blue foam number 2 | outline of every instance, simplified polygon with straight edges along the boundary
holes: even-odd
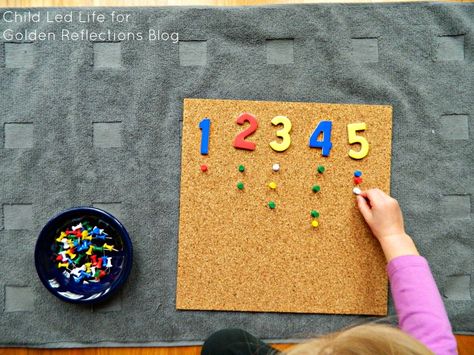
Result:
[[[200,128],[202,132],[201,141],[201,153],[202,155],[206,155],[208,154],[209,146],[210,128],[211,122],[209,118],[204,118],[199,124],[199,128]]]
[[[311,135],[309,142],[309,147],[314,148],[322,148],[322,156],[327,157],[330,153],[331,148],[332,150],[331,135],[332,125],[332,121],[320,121],[318,125]],[[324,135],[322,141],[319,141],[318,138],[321,133]]]

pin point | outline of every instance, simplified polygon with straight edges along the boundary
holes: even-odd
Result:
[[[202,164],[200,167],[200,169],[203,173],[204,172],[208,171],[208,166],[206,164]]]
[[[313,220],[311,223],[312,227],[314,227],[315,228],[319,226],[319,222],[317,220]]]
[[[274,182],[270,182],[268,185],[269,188],[271,189],[275,189],[277,188],[277,184]]]
[[[270,209],[275,209],[276,207],[276,205],[274,201],[269,201],[268,206]]]
[[[278,172],[280,169],[280,165],[278,163],[274,163],[276,164],[273,164],[272,169],[274,172]]]

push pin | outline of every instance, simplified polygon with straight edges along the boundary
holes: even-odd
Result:
[[[360,177],[362,176],[362,172],[359,170],[355,170],[354,173],[354,177]]]
[[[243,173],[245,170],[245,169],[244,165],[239,165],[238,170]]]
[[[62,231],[59,236],[56,240],[58,242],[62,242],[62,238],[63,239],[67,237],[67,234],[66,233]]]
[[[92,240],[92,236],[90,236],[87,230],[83,230],[81,235],[83,240]]]
[[[103,229],[99,229],[96,225],[92,230],[91,234],[94,235],[99,235],[103,234],[104,230]]]
[[[98,261],[96,265],[97,268],[101,269],[103,267],[102,263],[103,265],[103,260],[101,256],[100,258],[99,256]]]
[[[316,218],[318,218],[320,215],[318,211],[314,210],[312,210],[310,214],[311,214],[311,217]]]
[[[312,227],[314,227],[315,228],[319,226],[319,222],[317,220],[313,220],[311,223]]]
[[[69,264],[66,262],[64,263],[58,263],[58,268],[65,267],[63,268],[68,268]]]
[[[278,172],[280,169],[280,165],[278,163],[274,163],[276,164],[273,164],[272,169],[274,172]]]
[[[104,247],[94,246],[96,245],[92,246],[93,250],[94,251],[98,251],[102,252],[104,251]]]
[[[112,257],[107,257],[107,262],[106,267],[110,268],[111,266],[112,268]]]
[[[64,238],[59,242],[63,243],[63,249],[69,249],[70,247],[69,242],[68,244],[68,239]]]
[[[208,166],[206,164],[202,164],[200,167],[200,170],[203,172],[207,172],[208,170]]]
[[[90,244],[88,251],[85,253],[90,256],[91,256],[92,259],[93,246],[91,245]]]
[[[274,182],[270,182],[268,186],[270,189],[275,189],[277,188],[277,184]]]
[[[354,177],[354,182],[356,185],[360,185],[363,181],[361,177]]]
[[[102,259],[102,266],[105,267],[106,267],[107,262],[107,258],[108,257],[104,256],[100,259]]]
[[[91,267],[92,263],[90,262],[88,262],[84,264],[86,267],[86,271],[87,273],[91,273]]]
[[[356,187],[353,188],[353,193],[356,195],[360,195],[362,192],[360,188]]]
[[[97,255],[92,255],[90,258],[91,262],[93,266],[97,265]]]
[[[84,256],[84,254],[79,254],[76,259],[74,259],[73,263],[77,265],[78,264],[79,264]]]
[[[319,192],[321,188],[320,187],[319,185],[315,185],[312,187],[312,191],[315,193]]]
[[[276,207],[276,205],[274,201],[269,201],[268,206],[270,209],[275,209]]]
[[[73,251],[74,249],[73,247],[72,249],[68,249],[66,252],[66,254],[70,256],[71,259],[74,259],[76,257],[76,253],[75,255]]]
[[[77,225],[72,227],[72,231],[75,231],[79,229],[83,229],[83,227],[82,223],[80,223]]]
[[[237,187],[239,190],[243,190],[244,189],[244,185],[243,182],[239,182],[237,183]]]
[[[320,174],[324,173],[325,169],[325,167],[321,165],[319,165],[317,169],[317,170]]]
[[[114,250],[114,245],[109,245],[106,243],[104,243],[103,246],[103,248],[109,251],[119,251],[115,249]]]
[[[100,240],[104,240],[106,239],[106,235],[105,234],[101,234],[99,235],[95,235],[95,237],[93,238]]]

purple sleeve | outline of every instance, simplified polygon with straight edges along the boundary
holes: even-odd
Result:
[[[430,270],[428,263],[424,257],[411,255],[395,257],[386,265],[396,310],[398,316],[400,329],[412,336],[424,344],[437,355],[452,354],[457,354],[457,344],[443,303],[439,292]]]

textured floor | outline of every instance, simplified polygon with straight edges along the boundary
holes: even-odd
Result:
[[[90,30],[141,31],[147,34],[150,28],[179,33],[179,41],[126,41],[118,42],[1,40],[0,53],[0,131],[0,310],[1,344],[61,346],[97,343],[147,343],[200,341],[213,331],[226,326],[240,326],[263,338],[301,338],[336,329],[362,318],[344,316],[217,312],[178,312],[174,309],[180,158],[180,121],[183,97],[389,104],[394,106],[392,190],[405,212],[406,228],[430,262],[456,332],[473,332],[473,224],[472,220],[473,162],[472,152],[474,9],[472,5],[413,4],[409,5],[329,5],[256,8],[200,9],[183,8],[126,10],[133,18],[127,25],[0,23],[1,33],[10,28],[17,32],[36,29],[60,34],[62,27],[78,31],[86,27]],[[32,254],[37,234],[49,217],[62,209],[79,205],[93,205],[109,210],[123,221],[132,236],[136,253],[132,276],[119,296],[102,307],[82,307],[61,303],[46,291],[35,274]]]

